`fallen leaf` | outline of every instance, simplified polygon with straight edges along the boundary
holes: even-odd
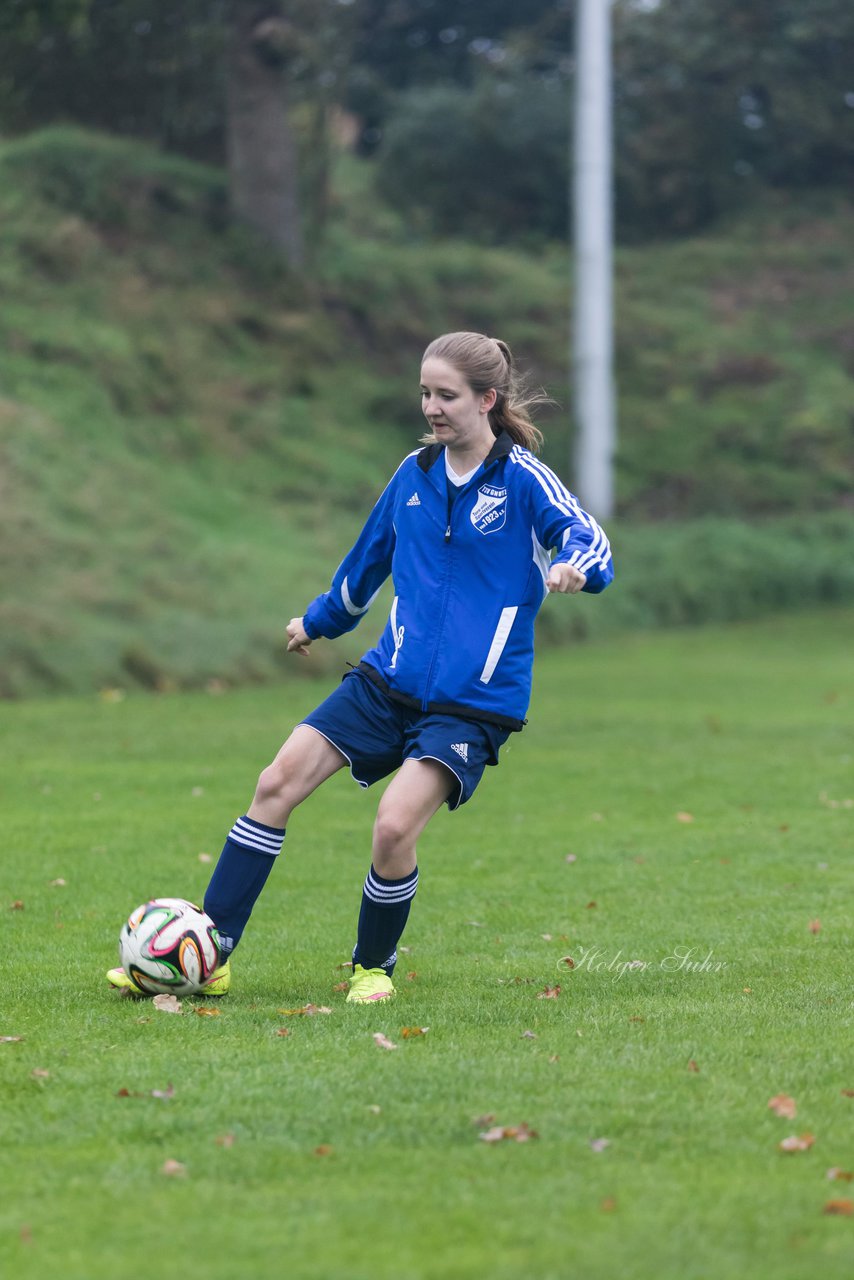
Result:
[[[180,1000],[174,994],[160,994],[153,997],[152,1002],[155,1008],[162,1012],[173,1013],[181,1013],[183,1012]]]
[[[636,1023],[645,1023],[645,1018],[641,1016],[633,1016],[629,1018],[629,1022]]]
[[[537,999],[556,999],[560,996],[561,988],[559,984],[554,986],[547,986],[537,994]]]
[[[854,1089],[850,1089],[846,1088],[841,1090],[841,1095],[849,1098],[854,1097]],[[20,1039],[20,1037],[11,1037],[8,1039]]]
[[[279,1028],[276,1033],[278,1037],[286,1037],[290,1035],[290,1031],[289,1028]]]
[[[398,1046],[387,1038],[383,1033],[377,1032],[379,1033],[374,1033],[373,1038],[377,1046],[389,1050],[396,1050]]]
[[[778,1145],[780,1150],[787,1153],[792,1153],[807,1150],[814,1144],[815,1140],[814,1136],[810,1133],[806,1133],[799,1136],[791,1135],[781,1141]]]
[[[474,927],[481,928],[486,927],[482,923],[472,920],[466,922],[470,927]]]
[[[406,980],[410,982],[416,980],[418,975],[416,971],[409,971],[406,975]]]
[[[686,824],[694,822],[694,816],[692,813],[684,811],[678,811],[675,816],[677,821]]]
[[[50,1078],[50,1072],[48,1069],[38,1068],[34,1068],[31,1073],[31,1078],[42,1080]]]
[[[591,901],[586,904],[586,909],[595,909],[598,905],[596,901]]]
[[[794,1099],[787,1095],[782,1094],[772,1097],[768,1102],[768,1108],[772,1110],[777,1116],[793,1119],[797,1113],[796,1103]]]
[[[10,910],[24,910],[24,902],[21,900],[14,900],[10,905]]]
[[[837,1180],[851,1182],[854,1178],[854,1173],[842,1169],[837,1167],[833,1167],[827,1170],[826,1176],[828,1180]]]
[[[539,1136],[537,1132],[529,1128],[527,1124],[523,1123],[517,1126],[494,1126],[479,1135],[480,1140],[491,1143],[503,1140],[509,1140],[521,1143],[526,1142]]]
[[[340,963],[335,967],[338,969],[352,969],[353,965],[353,960],[348,960],[348,961]]]
[[[744,988],[743,989],[743,993],[748,994],[752,994],[752,988],[746,987]]]
[[[401,1028],[401,1034],[404,1039],[426,1035],[429,1030],[429,1027],[410,1026]]]
[[[203,864],[208,864],[212,862],[212,857],[209,853],[201,852],[198,855],[198,861]]]
[[[313,1016],[317,1014],[330,1014],[334,1011],[329,1007],[324,1006],[320,1006],[310,1003],[299,1008],[283,1009],[278,1010],[279,1014],[285,1016]]]
[[[350,984],[348,980],[344,980],[334,985],[332,989],[334,993],[340,993],[349,990]]]
[[[221,1009],[217,1007],[205,1006],[198,1006],[194,1008],[194,1013],[200,1016],[215,1017],[221,1015]]]
[[[228,1133],[217,1136],[215,1140],[216,1145],[226,1149],[230,1148],[234,1145],[235,1139],[234,1133]]]
[[[411,954],[412,948],[404,945],[405,946],[399,946],[397,949],[400,954]]]
[[[818,934],[821,930],[821,923],[819,919],[810,920],[808,927],[810,932],[813,934]]]
[[[57,878],[49,882],[51,887],[65,887],[67,883],[64,878]]]
[[[574,960],[571,956],[567,955],[560,959],[558,963],[563,965],[569,969],[573,969],[575,966]]]
[[[551,941],[553,935],[549,933],[544,933],[540,935],[542,939],[547,941]]]
[[[559,1054],[552,1054],[548,1060],[550,1064],[553,1064],[559,1062],[560,1058]]]
[[[577,860],[577,855],[573,853],[568,853],[565,858],[565,861],[569,864],[575,863]]]
[[[186,1166],[177,1160],[171,1159],[167,1159],[162,1166],[160,1170],[161,1174],[172,1177],[181,1177],[186,1176]]]
[[[329,1155],[332,1153],[333,1149],[330,1144],[321,1144],[314,1149],[314,1155],[321,1157]]]
[[[23,1041],[24,1037],[21,1036],[5,1035],[0,1037],[0,1043],[18,1043]]]
[[[479,1128],[483,1128],[492,1125],[495,1119],[494,1113],[488,1113],[473,1119],[472,1123]]]
[[[537,1034],[530,1030],[526,1030],[521,1033],[520,1038],[526,1038],[533,1039],[538,1038]]]
[[[166,1100],[170,1099],[174,1096],[175,1092],[174,1086],[170,1082],[165,1090],[160,1090],[154,1089],[149,1092],[137,1091],[132,1091],[124,1087],[118,1090],[115,1096],[121,1098],[138,1098],[151,1097],[162,1100]]]
[[[688,1070],[694,1073],[699,1073],[700,1069],[696,1061],[692,1059],[688,1063]]]
[[[377,1115],[381,1114],[382,1108],[377,1104],[369,1104],[367,1108],[372,1114]]]
[[[592,1151],[596,1153],[600,1153],[610,1146],[610,1141],[606,1138],[597,1138],[589,1141],[589,1145]]]
[[[605,1197],[600,1204],[600,1211],[605,1212],[613,1212],[617,1206],[617,1200],[613,1197]]]
[[[32,1230],[28,1223],[21,1226],[19,1233],[20,1242],[26,1245],[30,1245],[33,1243]]]
[[[823,1212],[829,1215],[850,1216],[854,1215],[854,1202],[850,1199],[835,1199],[827,1202],[824,1207]]]

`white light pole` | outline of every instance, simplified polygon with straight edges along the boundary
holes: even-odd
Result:
[[[616,446],[615,400],[613,366],[611,60],[610,19],[611,0],[578,0],[576,29],[573,194],[575,281],[573,340],[574,403],[577,434],[574,484],[582,501],[596,515],[606,519],[614,513],[613,459]]]

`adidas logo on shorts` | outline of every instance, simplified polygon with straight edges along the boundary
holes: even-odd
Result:
[[[416,490],[412,495],[406,503],[407,507],[412,507],[421,505],[419,496]]]
[[[455,751],[462,759],[466,764],[468,760],[468,743],[451,743],[451,749]]]

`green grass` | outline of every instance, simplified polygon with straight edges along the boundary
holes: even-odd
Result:
[[[854,1120],[850,962],[852,743],[851,610],[696,632],[619,639],[541,657],[530,724],[464,811],[437,816],[418,850],[422,875],[393,1006],[349,1009],[334,988],[349,952],[375,802],[340,774],[293,817],[284,853],[236,959],[234,988],[217,1017],[172,1016],[110,994],[103,981],[123,915],[148,894],[201,895],[219,842],[290,724],[329,687],[294,679],[268,690],[25,702],[4,707],[0,782],[4,820],[1,1034],[24,1037],[1,1045],[0,1269],[19,1280],[61,1274],[71,1280],[106,1280],[141,1258],[160,1271],[175,1255],[213,1280],[286,1275],[302,1280],[561,1280],[582,1275],[597,1280],[796,1280],[850,1276],[854,1220],[822,1213],[828,1199],[849,1197],[848,1184],[825,1179],[828,1167],[854,1168]],[[526,1144],[480,1142],[475,1119],[492,1113],[499,1125],[529,1124],[540,1136]],[[797,1099],[797,1119],[777,1119],[766,1105],[779,1092]],[[277,1012],[311,1002],[332,1007],[332,1014],[291,1018]],[[812,1149],[784,1156],[778,1141],[810,1131]],[[677,947],[713,967],[672,969]],[[186,1165],[184,1178],[159,1172],[168,1158]],[[375,1030],[399,1043],[392,1053],[374,1045]],[[401,1027],[429,1026],[426,1036],[403,1040]],[[619,964],[636,958],[648,967],[619,973]],[[173,1083],[171,1100],[149,1096]],[[558,999],[537,999],[558,983]]]

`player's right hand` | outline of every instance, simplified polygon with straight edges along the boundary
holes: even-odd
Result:
[[[311,639],[304,630],[302,617],[292,618],[286,628],[286,633],[288,637],[287,652],[296,652],[304,656],[308,656]]]

